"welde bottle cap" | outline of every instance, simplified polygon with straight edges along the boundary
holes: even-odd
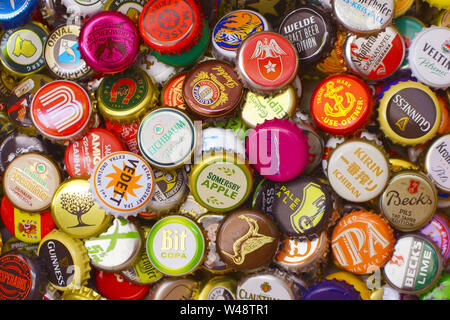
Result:
[[[13,0],[11,1],[5,1],[1,4],[0,9],[0,26],[4,29],[9,29],[17,27],[22,25],[26,23],[31,17],[34,11],[37,7],[39,2],[38,0]]]
[[[136,26],[132,20],[120,12],[108,11],[98,13],[93,16],[82,26],[78,40],[81,56],[90,67],[97,72],[114,73],[123,71],[134,62],[139,52],[140,38]]]

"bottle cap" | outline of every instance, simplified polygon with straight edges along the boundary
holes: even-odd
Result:
[[[396,72],[403,62],[405,57],[406,47],[402,36],[393,26],[389,26],[379,33],[368,37],[363,36],[352,35],[347,38],[345,45],[345,56],[346,62],[352,72],[364,78],[372,80],[379,80],[389,77]]]
[[[435,213],[437,205],[437,191],[433,184],[425,175],[418,171],[403,171],[392,177],[382,194],[379,201],[380,209],[384,216],[395,229],[405,232],[411,232],[419,229],[429,222]]]
[[[150,201],[146,211],[155,213],[159,216],[174,211],[179,208],[182,203],[185,199],[189,191],[186,171],[183,167],[165,171],[157,169],[154,170],[155,182],[155,187]]]
[[[410,45],[412,40],[415,36],[415,34],[421,31],[425,26],[423,22],[416,18],[411,16],[401,16],[393,21],[393,25],[397,28],[403,38],[405,45],[406,49],[408,49]],[[409,69],[408,58],[407,60],[406,55],[401,65],[401,69]],[[394,7],[397,8],[397,6]],[[413,2],[415,1],[410,1]]]
[[[92,74],[92,70],[81,57],[78,47],[78,38],[81,28],[79,25],[71,24],[63,25],[53,30],[48,37],[45,45],[44,56],[47,66],[53,75],[59,78],[69,80],[82,80]]]
[[[333,222],[333,216],[335,216],[334,199],[332,191],[330,187],[318,179],[311,176],[303,175],[295,179],[280,184],[280,188],[275,194],[272,206],[272,215],[280,231],[284,234],[298,238],[307,238],[312,239],[318,236],[330,226]]]
[[[236,153],[243,158],[245,158],[245,141],[241,140],[236,133],[232,130],[219,127],[210,127],[201,131],[202,139],[202,145],[198,147],[195,153],[195,158],[201,157],[203,153],[214,151],[224,150]]]
[[[99,235],[84,240],[84,245],[86,248],[92,265],[95,269],[111,272],[121,271],[129,268],[136,260],[140,252],[142,240],[136,224],[125,218],[120,217],[114,219],[111,226],[104,232]]]
[[[41,300],[46,292],[46,287],[48,283],[46,271],[43,264],[42,259],[33,255],[16,251],[11,251],[0,255],[0,272],[2,276],[0,279],[0,300]],[[12,281],[9,279],[17,279],[17,281]]]
[[[197,294],[199,287],[199,283],[192,278],[188,277],[189,278],[164,278],[152,287],[146,300],[192,300]]]
[[[299,67],[296,50],[289,40],[280,34],[266,31],[262,31],[254,34],[245,39],[240,46],[237,53],[236,62],[237,70],[242,81],[245,86],[256,93],[272,95],[284,89],[295,80]]]
[[[140,123],[137,121],[129,124],[127,123],[121,123],[123,124],[116,123],[106,120],[105,123],[105,128],[110,131],[118,135],[123,141],[128,149],[132,152],[136,154],[141,155],[138,147],[137,136],[138,131]]]
[[[379,103],[378,114],[378,119],[380,124],[380,128],[388,139],[397,144],[404,146],[413,146],[424,143],[435,136],[439,128],[441,121],[441,112],[437,98],[435,93],[426,86],[418,82],[409,80],[407,81],[401,81],[396,84],[391,85],[387,91],[385,91]]]
[[[7,103],[7,110],[9,118],[14,126],[18,128],[21,132],[27,133],[29,135],[36,135],[36,130],[31,119],[30,108],[33,96],[41,87],[53,81],[53,79],[45,75],[39,74],[33,74],[25,78],[14,88],[9,96]]]
[[[188,116],[180,110],[173,108],[158,108],[145,116],[140,125],[137,138],[140,152],[149,163],[154,166],[163,169],[171,169],[179,167],[189,162],[194,151],[197,141],[197,134],[194,125]]]
[[[0,61],[5,70],[19,77],[23,77],[35,73],[39,72],[46,66],[44,58],[44,48],[49,32],[45,26],[37,22],[29,22],[22,26],[14,29],[6,30],[0,37]],[[24,0],[14,1],[14,3],[24,2]]]
[[[48,273],[48,280],[58,290],[65,290],[86,285],[89,278],[91,268],[89,264],[89,258],[81,240],[75,239],[63,232],[58,230],[54,230],[42,239],[38,249],[38,256],[43,259]]]
[[[198,295],[197,300],[236,300],[237,279],[229,276],[215,276],[207,281],[204,285],[199,291]]]
[[[239,47],[246,38],[254,33],[261,31],[270,31],[270,25],[263,15],[255,11],[249,10],[238,10],[230,12],[222,17],[216,24],[212,32],[212,47],[214,56],[218,59],[234,62]]]
[[[62,295],[60,300],[66,300],[77,301],[104,300],[104,298],[92,289],[85,286],[83,286],[79,288],[75,288],[64,291]]]
[[[450,29],[445,27],[432,27],[430,28],[425,28],[415,35],[409,48],[408,59],[412,75],[424,84],[436,89],[447,89],[450,85],[450,71],[449,73],[450,60],[449,56],[450,50]]]
[[[247,91],[242,108],[241,117],[244,122],[248,127],[253,128],[260,124],[264,123],[265,120],[271,120],[276,118],[281,119],[289,117],[294,113],[297,106],[298,100],[297,92],[293,86],[289,86],[283,92],[271,97],[260,95],[251,91]]]
[[[438,281],[438,285],[433,289],[421,298],[423,300],[449,300],[450,298],[450,274],[446,274],[442,276],[442,278]]]
[[[351,32],[357,34],[369,34],[376,33],[386,28],[390,24],[394,14],[394,0],[383,0],[375,2],[368,2],[358,3],[358,6],[349,1],[343,0],[337,0],[332,2],[334,14],[339,24],[340,24]]]
[[[199,6],[195,0],[151,0],[145,6],[139,18],[139,27],[140,33],[143,39],[152,49],[157,51],[162,54],[178,54],[189,49],[196,43],[200,36],[203,25],[202,15]]]
[[[275,194],[280,190],[282,183],[269,180],[263,177],[256,185],[252,199],[252,205],[251,203],[252,208],[259,210],[271,216],[274,210],[273,203],[275,200]]]
[[[103,11],[116,11],[121,13],[127,16],[137,25],[139,20],[139,16],[143,9],[146,3],[146,0],[107,0],[103,7]]]
[[[19,155],[31,152],[35,152],[44,154],[49,153],[48,147],[43,141],[36,137],[32,137],[22,133],[16,131],[12,131],[12,132],[2,138],[0,142],[0,172],[3,173],[10,162],[14,160]]]
[[[394,0],[394,18],[397,18],[407,13],[409,9],[413,6],[414,2],[414,0]]]
[[[153,51],[152,53],[158,60],[163,62],[168,65],[173,66],[179,68],[183,67],[187,67],[193,64],[203,56],[205,52],[208,48],[210,37],[210,30],[207,22],[203,19],[203,27],[201,31],[201,35],[195,44],[187,50],[179,53],[171,54],[161,54],[157,51]]]
[[[127,150],[122,141],[116,134],[103,128],[92,128],[82,138],[69,144],[65,151],[64,161],[66,170],[70,177],[76,176],[90,175],[95,167],[102,158],[114,152]]]
[[[142,285],[146,285],[151,284],[159,280],[163,277],[163,274],[161,273],[150,263],[145,245],[142,245],[139,254],[133,264],[128,269],[121,271],[121,275],[133,283]],[[145,243],[147,239],[148,233],[151,229],[147,227],[143,227],[141,230],[143,234],[143,243]]]
[[[329,280],[335,279],[340,281],[344,281],[350,285],[356,290],[360,293],[362,301],[363,300],[371,300],[371,296],[370,298],[372,292],[368,289],[367,284],[359,277],[349,272],[343,271],[338,271],[340,272],[335,272],[326,276],[326,279]]]
[[[197,221],[205,232],[206,239],[208,242],[208,253],[206,258],[203,263],[203,267],[207,270],[214,273],[223,273],[231,271],[229,267],[223,262],[220,256],[217,251],[216,245],[217,233],[220,225],[225,218],[225,214],[204,214],[197,218]],[[208,299],[198,299],[201,300],[210,300]]]
[[[98,72],[113,73],[121,72],[130,66],[135,60],[139,52],[140,38],[135,24],[130,18],[119,12],[107,11],[97,13],[89,19],[83,24],[78,39],[81,56],[85,61],[93,70]]]
[[[64,232],[73,238],[87,238],[98,234],[103,231],[107,227],[111,220],[111,216],[107,216],[104,210],[100,209],[98,205],[94,200],[89,188],[89,184],[88,180],[74,178],[61,183],[55,192],[52,199],[51,210],[53,218],[59,230]]]
[[[8,200],[4,195],[1,202],[1,220],[8,231],[19,240],[28,243],[38,243],[51,231],[55,228],[55,224],[52,218],[50,211],[35,213],[29,213],[16,208]],[[0,245],[0,251],[1,249],[1,243]]]
[[[441,250],[441,254],[443,258],[444,265],[447,266],[449,261],[450,255],[450,219],[446,216],[440,213],[436,213],[428,224],[423,227],[419,232],[433,241]]]
[[[320,236],[312,240],[306,239],[302,240],[284,235],[281,240],[280,246],[278,251],[274,258],[274,263],[289,272],[300,273],[314,270],[326,260],[329,249],[329,240],[326,231],[323,231]]]
[[[272,260],[278,249],[280,234],[276,227],[275,223],[266,215],[259,211],[251,209],[241,209],[228,214],[220,226],[217,235],[216,243],[218,252],[223,261],[230,267],[236,270],[248,272],[252,272],[267,266]]]
[[[135,284],[129,281],[120,274],[115,272],[107,272],[100,270],[95,270],[94,277],[95,284],[98,291],[101,295],[107,299],[112,300],[140,300],[144,298],[149,291],[151,286],[149,285],[141,285]]]
[[[9,3],[5,1],[0,9],[0,26],[4,29],[9,29],[13,28],[18,27],[26,23],[31,17],[33,13],[38,6],[39,1],[35,0],[21,0],[17,1],[10,1]]]
[[[306,136],[300,128],[293,122],[286,119],[275,119],[271,120],[267,120],[250,132],[247,140],[246,147],[247,155],[252,166],[258,173],[268,179],[276,181],[286,181],[294,179],[302,173],[308,164],[309,152],[309,147]]]
[[[196,218],[208,212],[208,210],[200,205],[195,199],[192,194],[189,194],[184,202],[178,210],[180,214],[188,216],[194,218]]]
[[[275,273],[272,274],[269,270],[269,272],[261,273],[253,275],[249,275],[239,281],[236,292],[237,300],[296,300],[298,294],[293,286],[293,282],[289,280],[287,276],[279,276]]]
[[[372,98],[372,93],[366,83],[358,77],[347,74],[337,74],[326,78],[319,83],[315,89],[311,99],[310,109],[313,120],[320,129],[327,133],[334,135],[349,135],[364,127],[367,123],[372,112],[373,105]]]
[[[309,153],[308,164],[303,173],[312,174],[317,167],[318,167],[322,160],[324,149],[324,140],[322,136],[319,132],[318,129],[309,122],[310,121],[308,118],[308,123],[298,119],[293,119],[302,130],[307,137],[307,141],[309,146]]]
[[[450,174],[450,153],[447,147],[448,144],[450,144],[450,134],[445,134],[436,139],[429,147],[427,151],[425,156],[424,165],[426,172],[428,176],[439,190],[447,193],[450,192],[450,181],[448,178],[448,174]]]
[[[225,152],[221,150],[210,154],[204,154],[192,168],[189,178],[189,184],[190,190],[196,201],[202,206],[212,212],[227,212],[239,207],[246,201],[251,192],[253,184],[253,174],[251,169],[247,162],[242,157],[231,152]]]
[[[335,28],[329,15],[318,6],[312,5],[304,5],[291,12],[284,18],[279,27],[279,33],[286,37],[294,46],[297,51],[298,59],[305,64],[317,62],[327,56],[331,50],[335,39]]]
[[[86,91],[78,84],[74,82],[65,80],[56,80],[43,86],[34,94],[30,109],[31,120],[39,133],[46,138],[56,142],[64,143],[67,141],[73,141],[81,138],[88,129],[91,123],[92,109],[90,97]]]
[[[361,296],[359,292],[351,285],[344,281],[335,279],[329,280],[326,279],[321,281],[310,287],[306,291],[302,296],[302,300],[361,300]]]
[[[339,196],[348,201],[359,203],[368,201],[377,197],[384,189],[389,180],[390,168],[385,152],[382,151],[380,147],[363,139],[350,139],[339,145],[332,152],[328,161],[327,174],[330,185]]]
[[[49,208],[53,195],[60,184],[61,178],[57,165],[51,160],[43,155],[35,153],[26,153],[15,158],[8,166],[5,171],[3,178],[3,190],[8,199],[14,207],[27,212],[41,212]]]
[[[243,94],[243,87],[232,65],[228,63],[216,60],[209,60],[196,65],[186,76],[183,86],[183,97],[189,109],[195,113],[203,117],[217,117],[230,113],[240,105]]]
[[[147,239],[147,253],[151,264],[162,273],[168,276],[180,276],[192,273],[201,265],[206,255],[206,244],[203,232],[197,224],[192,220],[186,217],[179,215],[170,215],[159,220],[154,224],[149,233]]]
[[[175,75],[168,80],[165,84],[161,92],[161,103],[163,106],[176,107],[184,111],[186,110],[185,102],[182,93],[183,85],[187,72],[182,72]]]
[[[361,210],[351,212],[340,219],[333,231],[331,239],[331,247],[335,263],[340,267],[355,274],[370,274],[384,266],[391,257],[395,242],[393,232],[388,223],[378,214],[376,214],[372,211]]]
[[[343,48],[347,37],[347,33],[342,30],[337,30],[336,39],[332,48],[327,57],[320,62],[316,64],[316,69],[321,73],[330,75],[342,73],[347,72],[348,68],[345,62],[344,52]]]
[[[388,284],[401,293],[412,294],[419,294],[424,292],[432,287],[440,277],[442,270],[442,258],[436,245],[422,235],[416,234],[411,234],[400,237],[395,244],[395,250],[390,261],[384,266],[384,277]]]

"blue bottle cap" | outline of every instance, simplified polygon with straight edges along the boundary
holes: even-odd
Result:
[[[30,19],[32,14],[37,7],[38,3],[38,0],[4,0],[0,2],[0,27],[7,29],[15,28],[24,24]]]
[[[344,281],[332,279],[333,280],[325,280],[321,281],[310,287],[304,292],[303,296],[303,300],[361,300],[360,293],[351,285]]]

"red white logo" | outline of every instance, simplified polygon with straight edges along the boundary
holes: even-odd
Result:
[[[269,42],[267,38],[264,38],[264,42],[258,40],[254,51],[251,57],[252,60],[257,59],[259,70],[261,76],[270,81],[274,81],[279,78],[283,71],[283,66],[281,56],[286,56],[287,54],[281,48],[278,44],[275,39],[271,39]]]

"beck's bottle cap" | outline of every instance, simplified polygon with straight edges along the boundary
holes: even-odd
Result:
[[[420,234],[413,233],[401,237],[396,241],[394,252],[391,259],[384,267],[384,277],[390,286],[401,293],[412,294],[419,294],[424,292],[432,287],[440,277],[442,271],[443,265],[442,257],[436,245]]]
[[[264,177],[270,180],[277,181],[286,181],[294,179],[302,173],[308,164],[309,152],[309,147],[306,136],[296,123],[285,119],[274,119],[267,120],[250,132],[246,144],[247,157],[255,170]]]
[[[49,32],[45,26],[37,22],[31,22],[27,23],[23,26],[7,30],[0,35],[0,48],[1,52],[0,57],[0,62],[6,70],[14,75],[21,77],[40,72],[46,65],[44,58],[44,48]],[[14,1],[14,3],[19,3],[24,1],[22,0],[18,1]]]
[[[345,56],[346,62],[352,72],[364,78],[372,80],[379,80],[389,77],[396,72],[403,62],[405,57],[406,47],[402,36],[393,26],[389,26],[379,33],[368,37],[364,36],[351,35],[347,39],[345,45]]]
[[[237,53],[236,62],[237,71],[244,85],[251,90],[258,93],[272,95],[284,89],[295,80],[299,68],[299,64],[296,50],[289,40],[280,34],[273,32],[263,31],[254,34],[245,39],[240,46]]]
[[[329,15],[318,6],[312,5],[304,5],[291,12],[284,18],[279,27],[279,33],[286,37],[290,41],[292,42],[297,51],[298,59],[305,64],[317,62],[328,55],[334,43],[335,37],[335,28]]]
[[[362,210],[351,212],[340,219],[333,231],[331,239],[331,247],[335,263],[340,267],[355,274],[370,274],[382,267],[388,262],[391,257],[394,248],[395,240],[393,232],[388,223],[380,215],[371,211]]]
[[[435,93],[422,83],[410,80],[404,81],[399,80],[398,83],[391,85],[384,93],[379,103],[378,114],[378,120],[380,124],[380,128],[388,139],[397,144],[405,146],[414,146],[426,142],[432,138],[437,134],[441,121],[441,112],[440,105]]]
[[[431,181],[423,174],[419,171],[402,171],[396,175],[391,179],[380,197],[379,203],[380,209],[384,216],[389,222],[393,228],[405,232],[411,232],[419,229],[429,222],[435,213],[437,205],[437,192],[435,187]]]
[[[233,62],[236,57],[238,48],[245,39],[254,33],[261,31],[270,31],[270,25],[264,16],[257,12],[250,10],[236,10],[224,15],[216,24],[212,32],[212,45],[214,56],[218,59],[225,60]]]
[[[327,77],[318,84],[313,93],[310,104],[310,110],[314,121],[319,128],[325,132],[334,135],[349,135],[364,127],[367,123],[372,112],[373,105],[372,98],[372,94],[367,84],[362,80],[355,76],[347,74],[338,74]]]
[[[111,300],[140,300],[144,298],[147,294],[151,286],[149,285],[145,285],[135,284],[129,281],[125,278],[119,273],[113,272],[107,272],[100,270],[95,270],[94,275],[94,279],[96,287],[99,293],[105,298]]]
[[[192,167],[189,179],[189,184],[190,190],[196,201],[205,208],[213,212],[227,212],[239,207],[244,203],[252,191],[253,181],[253,176],[252,171],[248,163],[240,156],[234,153],[220,150],[219,151],[206,154]]]
[[[257,210],[249,209],[239,209],[227,215],[227,216],[220,226],[217,235],[216,243],[218,252],[224,262],[230,267],[236,270],[250,272],[258,270],[267,266],[272,260],[278,249],[280,234],[274,222],[265,214]]]
[[[189,117],[183,112],[174,108],[158,108],[146,115],[140,124],[137,137],[138,141],[139,149],[145,159],[152,165],[165,170],[180,167],[189,162],[196,146],[197,140],[197,133],[193,123]]]
[[[140,69],[133,67],[122,72],[105,77],[100,84],[97,90],[97,94],[98,110],[105,119],[120,123],[128,123],[139,120],[151,109],[155,106],[158,99],[159,93],[158,88],[151,78],[147,73]]]
[[[191,219],[180,215],[171,215],[158,220],[153,226],[148,234],[146,245],[147,252],[150,263],[159,271],[168,276],[182,276],[192,273],[200,267],[206,255],[206,242],[203,234],[203,230]]]
[[[236,300],[237,280],[230,276],[215,276],[207,281],[202,287],[199,291],[198,295],[197,300]]]
[[[376,33],[386,28],[390,24],[392,19],[394,16],[394,0],[383,0],[375,2],[361,2],[357,5],[353,5],[352,2],[344,0],[333,1],[333,11],[338,23],[351,32],[357,34],[369,34]]]
[[[63,143],[76,140],[82,137],[87,131],[91,123],[92,109],[90,97],[83,87],[73,81],[63,80],[56,80],[43,86],[34,94],[30,109],[31,120],[39,133],[46,138],[56,142]],[[71,113],[61,111],[70,109]]]
[[[449,72],[450,60],[449,54],[450,50],[450,29],[446,27],[435,27],[425,28],[415,35],[408,50],[408,60],[412,75],[421,82],[435,89],[447,89],[450,85],[450,70]]]
[[[178,54],[191,48],[197,41],[201,35],[203,26],[203,21],[201,12],[199,6],[195,0],[150,0],[144,7],[139,17],[139,27],[140,33],[145,42],[153,49],[162,54]]]
[[[62,291],[73,288],[78,288],[81,286],[86,285],[89,278],[91,268],[89,262],[89,258],[81,240],[73,238],[61,231],[55,229],[42,239],[38,249],[38,256],[43,259],[47,270],[49,282],[57,289]]]
[[[124,217],[135,216],[146,208],[153,192],[155,180],[153,172],[149,164],[141,157],[133,153],[125,151],[120,151],[111,154],[105,157],[98,163],[89,180],[90,186],[90,190],[96,203],[109,214],[119,217]]]
[[[183,97],[189,109],[195,113],[203,117],[216,117],[225,115],[232,112],[240,105],[243,94],[243,87],[232,65],[228,63],[216,60],[208,60],[197,65],[187,74],[183,84]]]
[[[21,0],[17,1],[11,1],[9,2],[5,1],[0,8],[0,26],[4,29],[9,29],[13,28],[18,27],[26,23],[31,17],[34,11],[38,7],[39,1],[37,0]]]
[[[120,12],[110,11],[103,11],[95,14],[84,23],[82,27],[78,38],[79,48],[82,57],[85,61],[93,70],[98,72],[113,73],[121,72],[130,66],[135,60],[139,52],[140,38],[135,23],[129,18]]]
[[[110,222],[112,216],[107,216],[104,210],[100,209],[98,205],[94,200],[89,188],[89,184],[88,180],[74,178],[61,183],[55,192],[52,199],[51,210],[53,218],[59,230],[63,231],[73,238],[87,238],[98,234],[106,228]]]
[[[52,198],[61,181],[61,176],[57,165],[51,160],[45,156],[37,153],[26,153],[15,158],[8,166],[5,171],[3,178],[3,189],[5,194],[14,207],[27,212],[41,212],[50,207]]]

